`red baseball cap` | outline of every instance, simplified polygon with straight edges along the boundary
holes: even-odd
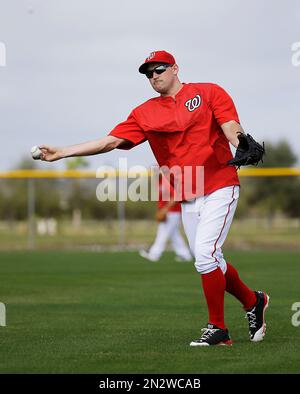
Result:
[[[157,63],[155,62],[171,64],[171,65],[176,64],[174,56],[169,53],[165,51],[154,51],[150,53],[150,54],[145,60],[143,64],[139,67],[139,71],[140,73],[145,74],[145,73],[147,69],[147,65],[150,63]]]

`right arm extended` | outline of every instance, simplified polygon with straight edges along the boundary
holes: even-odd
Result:
[[[116,148],[126,141],[126,140],[109,135],[101,139],[83,143],[66,147],[61,148],[51,147],[47,145],[41,145],[39,146],[42,152],[41,156],[41,160],[50,162],[58,160],[69,157],[94,155],[102,153],[108,152]]]

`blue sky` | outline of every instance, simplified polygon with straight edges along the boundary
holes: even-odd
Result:
[[[136,71],[151,50],[165,49],[173,53],[180,67],[180,79],[184,82],[214,82],[224,87],[233,97],[244,129],[260,141],[277,141],[284,138],[288,140],[300,158],[299,120],[300,88],[300,68],[292,65],[292,44],[300,41],[300,4],[298,0],[276,1],[208,0],[178,0],[146,3],[135,0],[112,0],[108,2],[92,0],[0,0],[0,41],[6,45],[7,67],[0,67],[0,125],[1,145],[5,147],[0,156],[0,171],[13,167],[20,158],[29,154],[31,146],[45,143],[57,146],[74,144],[103,137],[118,123],[126,118],[131,109],[155,94],[146,79]],[[118,157],[126,155],[130,164],[152,165],[155,161],[148,144],[144,144],[128,152],[116,151],[90,158],[90,167],[95,168],[104,164],[114,165]],[[43,168],[64,168],[64,161],[52,164],[42,163]]]

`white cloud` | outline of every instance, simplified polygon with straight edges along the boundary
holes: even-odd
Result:
[[[173,52],[180,66],[181,79],[187,82],[210,81],[223,85],[234,98],[244,127],[259,139],[277,140],[283,137],[293,141],[293,146],[300,157],[299,127],[297,122],[300,91],[300,68],[291,66],[291,44],[300,40],[300,3],[296,0],[285,3],[270,0],[246,2],[239,0],[215,0],[211,1],[187,0],[166,0],[160,4],[150,3],[146,4],[137,0],[112,0],[108,2],[93,0],[11,0],[7,2],[2,1],[0,17],[0,41],[6,42],[8,67],[0,68],[0,114],[1,142],[7,146],[14,142],[14,153],[1,152],[0,169],[6,169],[16,162],[21,154],[26,153],[31,146],[41,143],[71,144],[103,136],[117,123],[125,118],[132,108],[150,97],[153,93],[144,77],[137,73],[137,68],[151,50],[166,49]],[[128,153],[130,163],[153,163],[154,159],[149,147],[144,144]],[[113,152],[108,155],[91,158],[92,165],[111,161],[125,152]]]

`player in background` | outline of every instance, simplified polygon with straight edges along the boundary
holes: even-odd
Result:
[[[157,206],[156,219],[159,223],[154,244],[147,250],[142,250],[139,252],[142,257],[153,262],[158,261],[165,250],[168,242],[170,239],[174,251],[176,255],[175,260],[184,262],[192,260],[192,256],[180,232],[181,220],[181,203],[174,201],[174,190],[171,195],[171,188],[169,183],[161,173],[160,175],[158,185],[158,201]]]
[[[250,342],[262,341],[266,333],[265,312],[270,297],[263,291],[254,291],[243,282],[237,271],[223,256],[222,248],[232,222],[239,196],[239,181],[236,168],[233,164],[229,142],[237,149],[235,159],[240,152],[242,158],[241,165],[252,164],[261,160],[251,160],[252,151],[244,142],[246,137],[241,126],[235,106],[231,98],[224,89],[214,83],[182,83],[178,77],[179,68],[173,56],[164,50],[151,53],[139,68],[139,72],[145,75],[153,89],[160,95],[145,102],[133,110],[125,121],[117,125],[106,137],[92,141],[61,148],[41,145],[41,160],[52,162],[67,157],[92,155],[108,152],[114,149],[130,149],[148,140],[154,155],[160,167],[179,168],[184,175],[180,181],[184,191],[187,183],[189,192],[182,195],[182,217],[184,229],[195,261],[194,265],[201,279],[202,286],[208,309],[208,323],[199,338],[192,341],[189,346],[231,345],[232,343],[224,317],[224,301],[225,291],[237,298],[244,308],[248,321]],[[204,168],[203,189],[198,189],[197,168]],[[192,173],[185,174],[186,168],[192,168]]]

